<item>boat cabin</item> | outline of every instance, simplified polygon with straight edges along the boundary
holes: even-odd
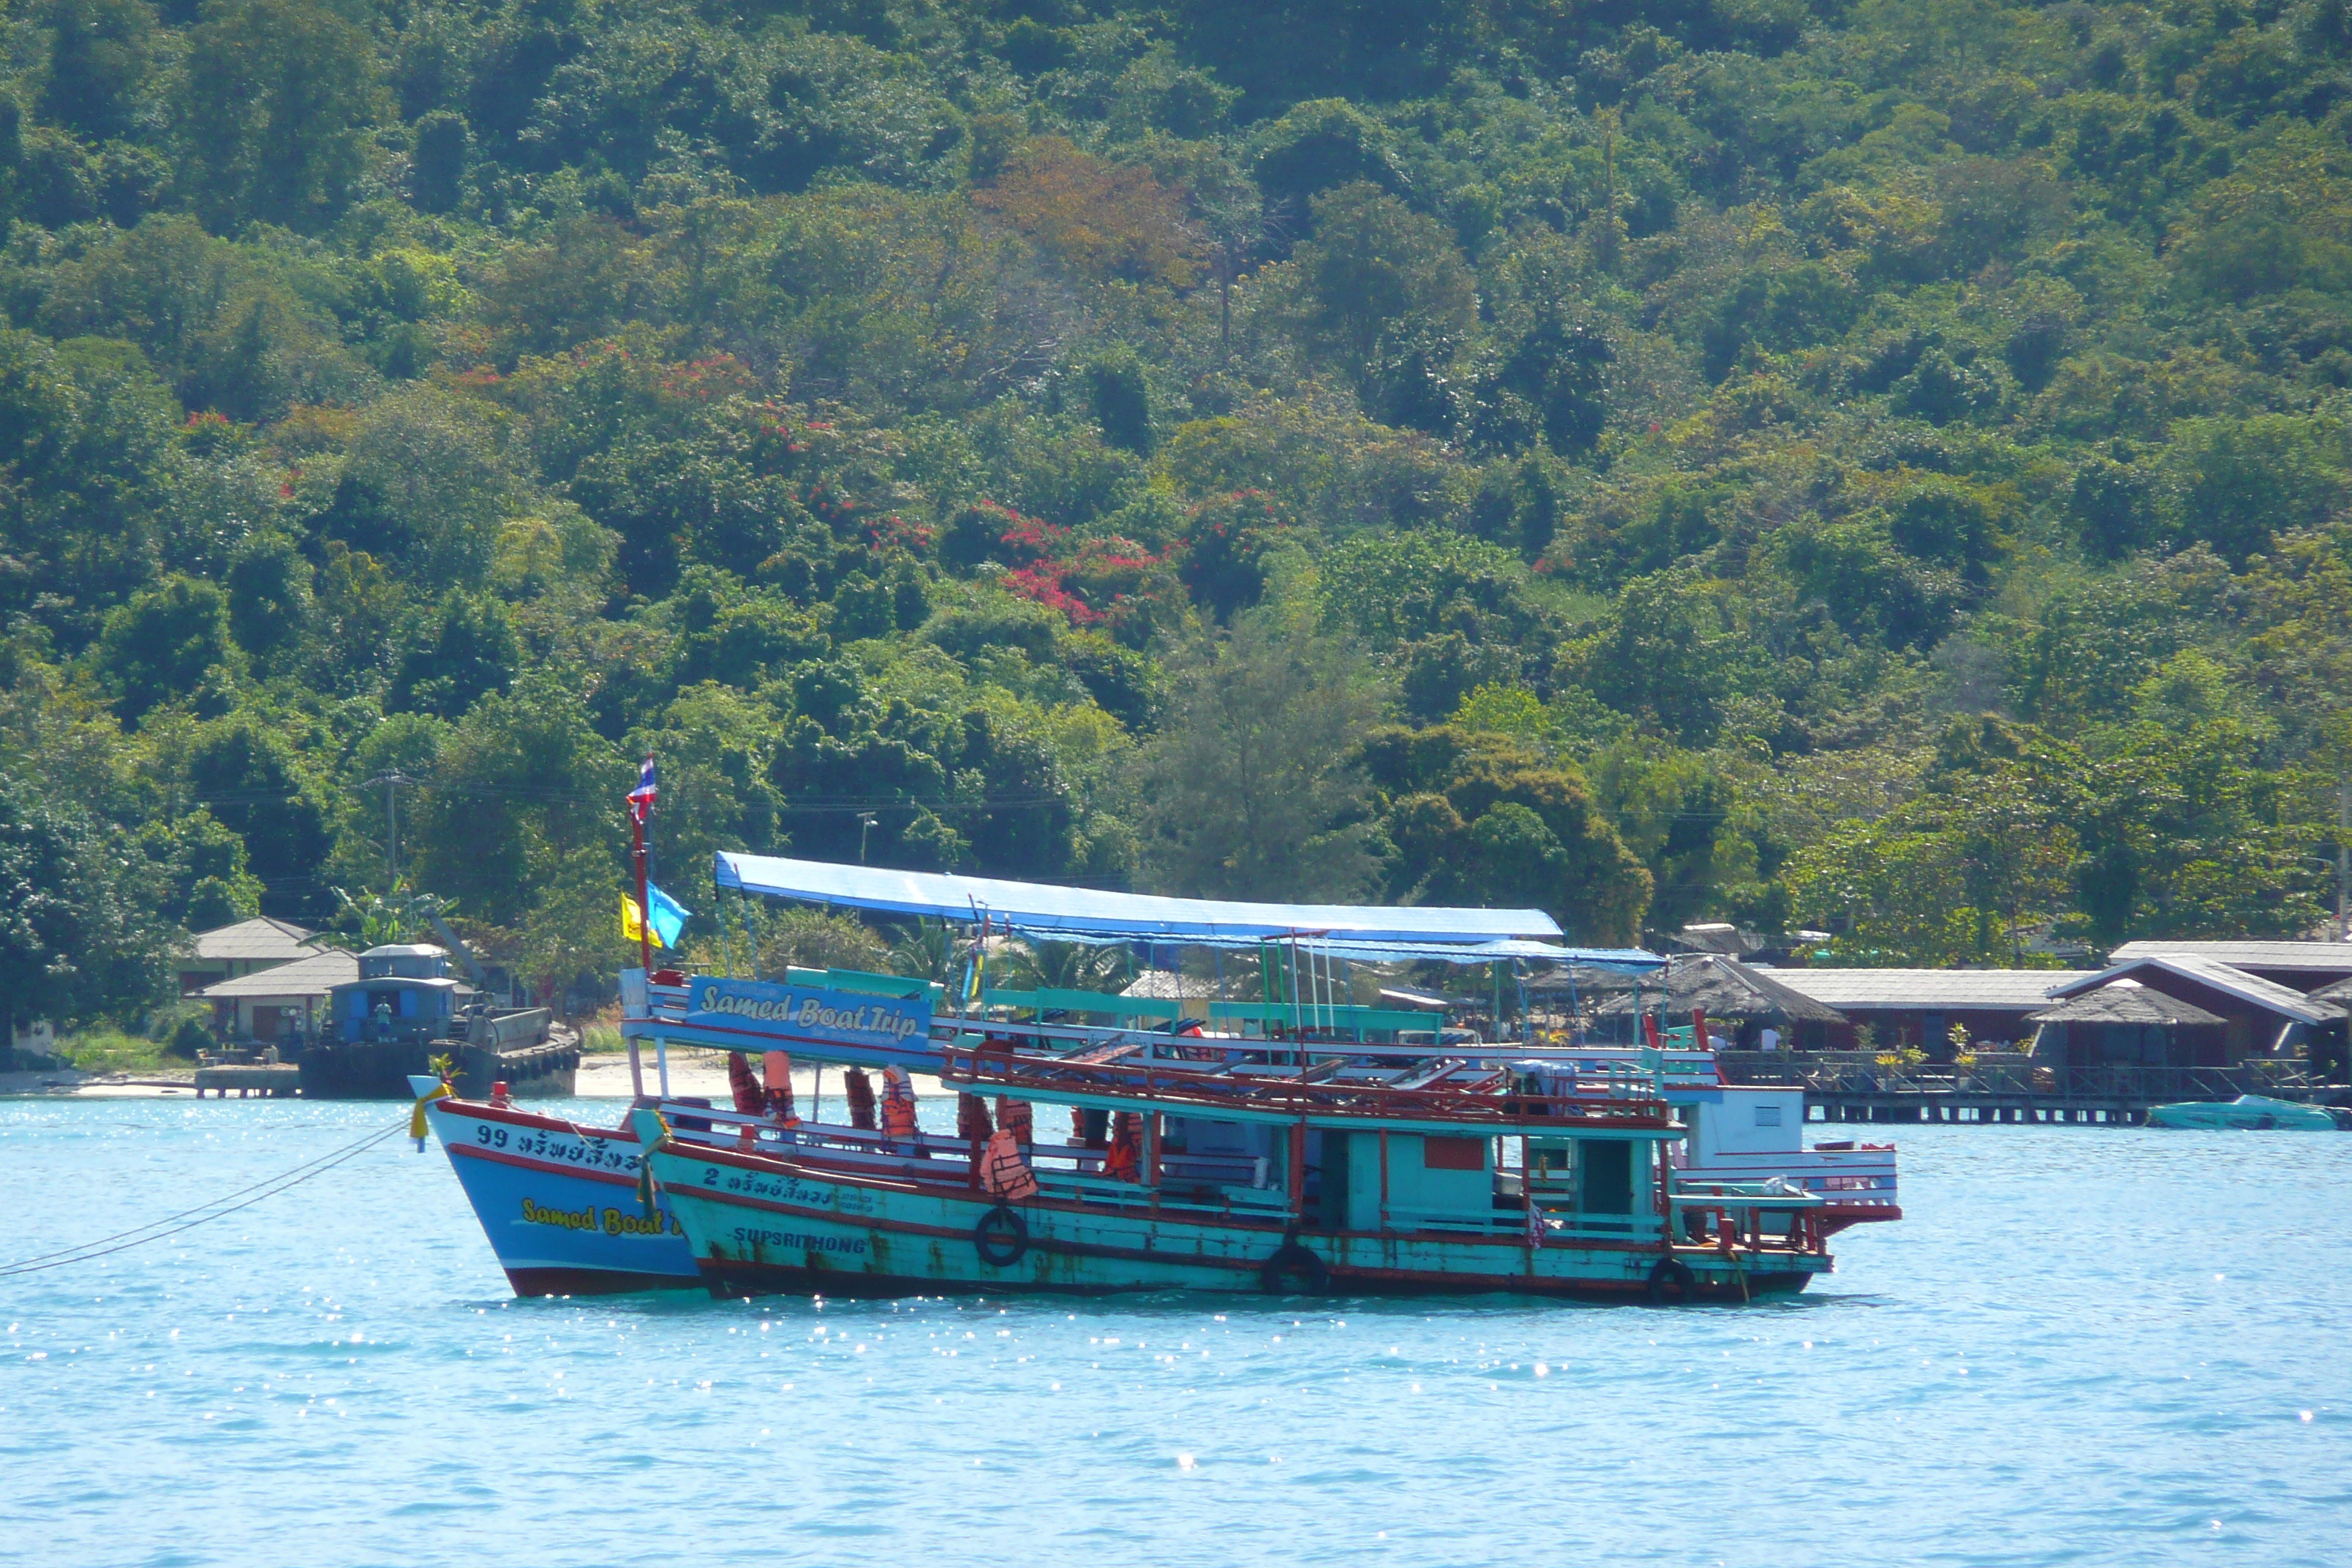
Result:
[[[447,975],[448,952],[433,944],[388,944],[366,950],[359,957],[359,979],[332,987],[328,1012],[339,1037],[345,1041],[437,1039],[456,1037],[461,1030],[457,1021],[474,994],[471,989]]]
[[[1374,1079],[1340,1079],[1336,1061],[1311,1067],[1231,1063],[1220,1068],[1155,1061],[1133,1046],[1085,1063],[971,1058],[962,1072],[953,1052],[941,1080],[970,1091],[1017,1094],[1078,1110],[1082,1129],[1066,1150],[1039,1143],[1037,1174],[1050,1194],[1066,1180],[1091,1200],[1139,1191],[1167,1212],[1297,1214],[1307,1235],[1524,1235],[1528,1175],[1549,1229],[1564,1239],[1657,1240],[1665,1229],[1657,1186],[1665,1173],[1658,1149],[1685,1136],[1664,1103],[1633,1086],[1534,1063],[1535,1072],[1475,1069],[1449,1061]],[[1111,1111],[1159,1105],[1139,1120],[1136,1186],[1104,1187],[1103,1148]],[[1077,1165],[1066,1177],[1056,1167],[1066,1158]]]
[[[361,979],[399,978],[435,979],[446,977],[449,955],[446,950],[436,944],[384,944],[366,950],[360,955]]]

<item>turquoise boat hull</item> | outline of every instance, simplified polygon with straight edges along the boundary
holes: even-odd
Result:
[[[1341,1295],[1513,1294],[1602,1301],[1633,1301],[1664,1299],[1739,1301],[1795,1292],[1833,1266],[1826,1252],[1787,1249],[1737,1254],[1707,1247],[1581,1237],[1529,1247],[1517,1229],[1482,1233],[1295,1232],[1278,1213],[1254,1219],[1174,1204],[1097,1202],[1043,1195],[1007,1211],[978,1190],[848,1176],[767,1157],[666,1142],[647,1157],[667,1210],[680,1223],[705,1284],[714,1295],[806,1294],[860,1297],[1029,1292],[1093,1295],[1172,1290],[1255,1291],[1297,1288]]]
[[[2147,1116],[2148,1126],[2178,1130],[2337,1131],[2343,1124],[2328,1108],[2249,1095],[2226,1102],[2185,1102],[2152,1108]]]

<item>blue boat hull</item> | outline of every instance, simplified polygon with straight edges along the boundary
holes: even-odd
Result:
[[[682,1231],[665,1206],[647,1215],[637,1195],[638,1144],[626,1131],[583,1128],[560,1119],[470,1101],[443,1100],[429,1108],[429,1120],[515,1293],[523,1296],[609,1294],[700,1287],[703,1283]]]

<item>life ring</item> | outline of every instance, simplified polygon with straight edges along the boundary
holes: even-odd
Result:
[[[1664,1306],[1681,1305],[1692,1300],[1696,1293],[1696,1279],[1689,1268],[1675,1258],[1667,1257],[1659,1259],[1648,1274],[1646,1287],[1648,1299],[1652,1305]]]
[[[1328,1288],[1328,1268],[1323,1258],[1294,1239],[1288,1240],[1261,1264],[1260,1281],[1263,1292],[1273,1295],[1290,1294],[1322,1295]]]
[[[979,1220],[971,1232],[976,1251],[982,1262],[999,1268],[1011,1267],[1021,1261],[1029,1248],[1029,1236],[1024,1218],[1007,1205],[1000,1203]]]

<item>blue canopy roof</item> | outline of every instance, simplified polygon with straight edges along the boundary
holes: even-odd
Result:
[[[1043,936],[1096,936],[1216,943],[1295,937],[1326,937],[1352,944],[1415,943],[1454,949],[1520,938],[1559,936],[1559,926],[1541,910],[1284,904],[1182,899],[720,852],[716,856],[716,884],[769,895],[893,913],[972,921],[983,915],[1020,931]]]
[[[1318,953],[1342,958],[1366,960],[1431,960],[1461,965],[1508,960],[1560,963],[1631,972],[1645,972],[1665,968],[1666,958],[1642,949],[1592,949],[1528,940],[1510,939],[1466,945],[1443,945],[1407,942],[1318,941],[1304,944]]]

